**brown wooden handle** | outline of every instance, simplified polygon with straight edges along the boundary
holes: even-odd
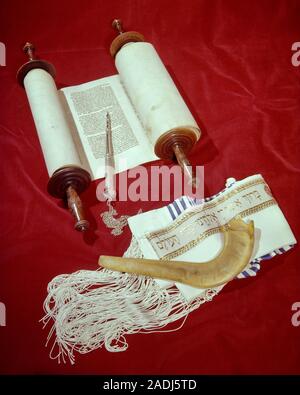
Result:
[[[86,231],[89,227],[89,222],[85,219],[85,215],[82,203],[80,198],[73,186],[69,186],[66,191],[68,207],[70,211],[75,219],[75,229],[82,232]]]
[[[177,144],[174,144],[172,147],[176,158],[178,163],[182,169],[183,172],[189,183],[195,188],[199,185],[199,181],[196,177],[194,173],[191,165],[188,159],[185,154],[184,150]]]
[[[67,199],[68,208],[75,219],[75,229],[82,232],[88,230],[89,224],[85,217],[83,206],[78,194],[79,194],[88,188],[91,180],[90,175],[87,171],[80,167],[73,165],[63,166],[55,171],[49,180],[47,188],[50,195],[56,197],[56,198]]]

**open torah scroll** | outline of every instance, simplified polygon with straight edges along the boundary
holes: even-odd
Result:
[[[196,141],[200,136],[200,130],[153,46],[145,42],[127,44],[117,55],[115,60],[119,75],[115,75],[76,86],[64,88],[58,91],[51,75],[44,70],[39,68],[29,71],[24,80],[24,84],[34,118],[49,174],[51,176],[55,170],[67,164],[83,167],[90,173],[92,179],[102,178],[105,174],[105,132],[106,112],[110,113],[112,121],[113,141],[115,160],[115,169],[117,173],[147,162],[157,159],[154,150],[154,145],[158,139],[168,131],[181,127],[186,128],[194,134]]]

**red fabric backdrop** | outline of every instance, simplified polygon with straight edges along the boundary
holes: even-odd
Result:
[[[125,353],[110,353],[103,349],[77,357],[75,366],[59,365],[48,357],[48,350],[44,346],[47,334],[38,321],[43,315],[42,306],[48,282],[56,275],[83,269],[96,269],[99,254],[122,254],[129,244],[130,234],[128,229],[118,238],[111,237],[98,217],[105,207],[95,199],[96,181],[84,196],[94,230],[85,236],[72,230],[72,219],[46,191],[48,177],[25,93],[16,83],[15,72],[24,61],[21,44],[31,39],[38,49],[39,56],[53,63],[57,67],[57,86],[73,85],[116,73],[108,48],[115,34],[111,27],[112,18],[123,18],[125,28],[142,32],[155,47],[168,67],[203,131],[203,135],[191,157],[192,163],[205,165],[205,195],[209,195],[221,190],[227,177],[243,178],[261,172],[269,184],[296,236],[300,233],[299,164],[299,94],[300,68],[291,64],[291,45],[300,39],[300,1],[196,1],[192,0],[54,1],[49,2],[5,0],[1,4],[0,40],[7,48],[7,66],[0,67],[1,89],[0,99],[1,197],[1,224],[0,301],[6,305],[7,325],[0,328],[0,373],[180,374],[243,373],[300,373],[300,328],[291,325],[292,304],[300,300],[300,268],[298,248],[264,263],[257,278],[231,282],[215,300],[192,313],[181,330],[173,333],[128,336],[129,348]],[[143,211],[161,206],[160,202],[118,203],[119,213],[134,214],[142,207]]]

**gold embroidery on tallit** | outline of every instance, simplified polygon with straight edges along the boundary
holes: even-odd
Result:
[[[213,228],[203,232],[202,234],[195,239],[189,242],[180,248],[174,251],[159,258],[160,259],[170,260],[188,251],[192,248],[194,247],[207,237],[214,234],[221,232],[222,225],[217,227]],[[273,199],[272,199],[265,202],[248,209],[245,210],[241,212],[237,215],[232,218],[239,217],[243,218],[250,215],[260,211],[264,209],[273,205],[275,205],[278,203]]]
[[[158,236],[161,236],[176,228],[187,220],[193,217],[203,210],[201,203],[199,207],[193,208],[192,212],[190,211],[186,213],[181,214],[180,218],[176,219],[173,223],[166,227],[157,231],[151,232],[145,236],[149,241]],[[265,181],[262,179],[250,181],[236,188],[225,195],[215,198],[214,201],[205,203],[205,211],[215,207],[229,199],[236,194],[248,188],[256,185],[265,184]]]

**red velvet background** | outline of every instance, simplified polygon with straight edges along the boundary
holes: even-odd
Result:
[[[300,268],[298,247],[281,256],[265,262],[257,278],[232,282],[212,303],[208,303],[190,315],[180,332],[128,336],[129,348],[125,353],[110,353],[103,349],[77,357],[75,365],[59,365],[48,357],[49,350],[44,347],[47,334],[38,321],[43,315],[42,306],[48,282],[56,275],[83,269],[96,269],[99,254],[122,254],[129,244],[130,234],[128,228],[121,237],[115,238],[108,233],[98,216],[104,208],[95,198],[96,183],[83,195],[94,230],[91,235],[85,236],[72,230],[72,219],[46,191],[48,177],[25,93],[16,83],[15,72],[25,59],[20,49],[25,40],[32,40],[38,49],[39,56],[52,62],[57,70],[58,86],[73,85],[116,73],[108,48],[115,34],[111,27],[112,18],[123,18],[125,28],[142,32],[156,48],[167,66],[203,130],[202,138],[191,156],[192,164],[205,164],[205,195],[209,195],[221,190],[227,177],[243,178],[261,172],[269,184],[297,238],[300,232],[299,213],[299,149],[300,105],[299,96],[300,68],[291,64],[291,45],[300,39],[300,1],[196,1],[192,0],[54,1],[49,2],[5,0],[1,4],[0,39],[7,47],[7,67],[0,67],[1,89],[0,99],[1,197],[1,225],[0,302],[5,303],[7,311],[7,326],[0,328],[0,373],[161,374],[235,374],[262,373],[275,374],[300,373],[300,328],[291,325],[291,305],[300,300]],[[143,211],[162,206],[158,203],[118,203],[119,213],[134,214],[142,207]]]

